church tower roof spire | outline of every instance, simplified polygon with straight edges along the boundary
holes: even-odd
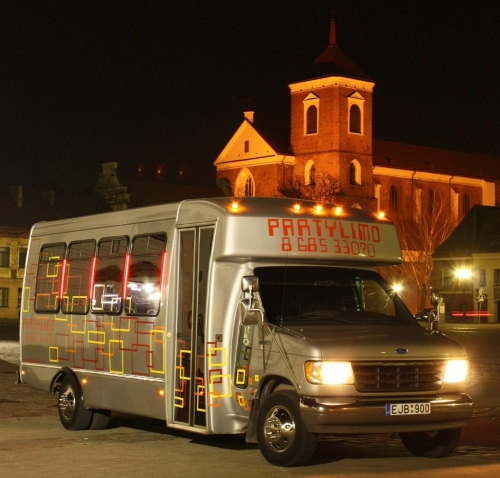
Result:
[[[330,21],[330,37],[329,46],[336,46],[336,26],[334,16],[333,18],[333,14],[332,17]]]
[[[336,30],[336,23],[333,14],[330,22],[329,43],[327,47],[317,58],[313,64],[316,77],[333,76],[345,76],[350,78],[369,79],[367,75],[351,60],[343,53],[337,45]]]

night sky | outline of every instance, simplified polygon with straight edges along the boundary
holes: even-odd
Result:
[[[255,125],[270,129],[287,144],[289,136],[289,82],[305,79],[311,64],[328,45],[330,13],[335,10],[338,46],[376,83],[374,94],[374,138],[490,155],[500,157],[499,86],[499,42],[495,2],[418,1],[246,0],[179,1],[3,0],[0,4],[0,155],[2,185],[9,185],[36,181],[58,185],[94,183],[102,162],[119,162],[119,176],[130,176],[142,162],[150,172],[162,161],[167,166],[166,182],[173,180],[179,166],[190,171],[189,182],[211,186],[215,183],[214,161],[243,120],[243,110],[255,110]]]

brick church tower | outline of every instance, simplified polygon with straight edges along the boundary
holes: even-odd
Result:
[[[372,148],[372,98],[374,83],[337,47],[335,22],[332,18],[330,25],[330,40],[326,50],[314,61],[309,79],[290,84],[291,102],[291,127],[290,146],[280,146],[268,141],[254,122],[254,112],[245,112],[243,122],[214,163],[217,170],[217,183],[228,195],[243,196],[275,196],[281,194],[283,184],[292,177],[315,197],[319,195],[321,181],[328,177],[329,193],[334,192],[335,202],[342,205],[360,207],[367,210],[376,211],[378,205],[374,195]]]
[[[294,176],[303,178],[306,184],[313,184],[320,175],[327,175],[338,181],[339,202],[349,206],[355,205],[370,210],[375,210],[377,206],[374,196],[372,153],[372,99],[374,83],[337,47],[335,21],[333,18],[330,23],[330,44],[314,62],[312,79],[297,82],[289,85],[291,94],[291,147],[295,156],[294,167]]]

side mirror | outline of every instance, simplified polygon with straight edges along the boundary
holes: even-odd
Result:
[[[439,292],[437,291],[432,291],[430,299],[432,305],[436,306],[437,304],[438,306],[441,297]]]
[[[254,276],[243,276],[241,282],[241,287],[243,292],[252,294],[252,292],[256,292],[259,291],[259,281],[258,277]]]
[[[433,291],[430,298],[431,304],[436,308],[435,312],[433,309],[429,314],[428,323],[427,329],[431,331],[437,331],[440,318],[440,308],[442,301],[442,297],[438,291]]]
[[[253,326],[261,324],[263,321],[263,313],[259,305],[258,301],[254,301],[254,305],[251,307],[251,299],[242,299],[239,306],[240,310],[241,324],[245,326]]]
[[[254,293],[259,291],[259,279],[255,276],[243,276],[241,282],[241,287],[246,296],[248,296],[240,301],[240,311],[241,323],[246,326],[257,325],[263,322],[263,312],[259,303],[254,297]]]

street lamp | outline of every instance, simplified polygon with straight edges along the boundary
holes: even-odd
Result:
[[[465,287],[466,281],[470,279],[471,275],[471,270],[467,268],[461,268],[456,270],[455,271],[455,276],[459,283],[462,283],[463,293],[462,311],[464,319],[465,321],[466,311],[465,291]]]

